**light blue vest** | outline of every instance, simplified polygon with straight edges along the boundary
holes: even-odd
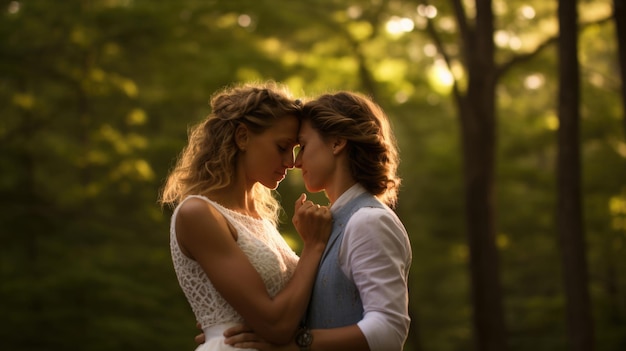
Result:
[[[382,203],[366,191],[350,201],[333,214],[333,229],[321,261],[313,290],[305,324],[310,329],[323,328],[332,328],[355,324],[363,318],[363,308],[358,289],[352,280],[345,276],[340,267],[339,258],[339,250],[344,234],[344,230],[348,221],[357,210],[364,207],[370,207],[385,208]]]

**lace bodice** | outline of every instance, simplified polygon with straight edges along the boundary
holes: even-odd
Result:
[[[297,256],[284,240],[273,224],[269,220],[258,219],[230,210],[203,196],[190,196],[178,205],[172,216],[170,232],[170,248],[175,271],[180,285],[193,311],[198,322],[205,328],[215,325],[234,322],[243,322],[243,318],[230,306],[214,287],[198,263],[184,255],[177,243],[175,231],[175,223],[178,210],[184,201],[192,197],[203,199],[219,210],[235,229],[238,234],[237,244],[246,255],[263,280],[270,296],[275,296],[285,285],[292,275],[298,260]]]

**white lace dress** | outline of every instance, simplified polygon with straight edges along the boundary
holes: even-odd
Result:
[[[171,221],[170,234],[170,245],[172,258],[176,274],[180,285],[194,313],[197,320],[201,325],[206,337],[206,342],[198,347],[196,351],[237,350],[223,343],[223,331],[234,324],[243,322],[243,318],[230,306],[214,287],[198,263],[183,254],[176,239],[175,228],[176,217],[179,209],[183,202],[192,197],[203,199],[219,210],[235,229],[238,234],[237,242],[239,246],[259,273],[270,295],[275,296],[285,285],[292,275],[298,260],[297,256],[284,240],[273,224],[267,220],[257,219],[228,209],[203,196],[189,196],[174,210]]]

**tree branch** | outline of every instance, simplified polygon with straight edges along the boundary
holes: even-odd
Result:
[[[513,66],[530,60],[538,55],[551,45],[557,43],[559,39],[559,35],[555,35],[547,38],[532,51],[524,54],[516,55],[511,58],[507,61],[500,65],[496,70],[496,77],[500,77],[510,70]],[[578,30],[580,31],[591,25],[602,24],[612,20],[612,15],[598,20],[580,24]]]
[[[458,26],[459,30],[462,40],[460,41],[464,59],[466,63],[469,57],[468,47],[471,45],[474,36],[473,29],[469,26],[466,13],[461,0],[451,0],[454,10],[455,16]]]
[[[445,48],[443,41],[436,30],[433,23],[432,18],[426,17],[426,31],[433,41],[438,52],[444,60],[448,68],[452,73],[452,59],[451,57]],[[453,74],[453,84],[452,89],[454,97],[458,102],[462,98],[461,94],[456,77],[455,78]],[[429,4],[427,0],[419,0],[423,5],[428,6]]]

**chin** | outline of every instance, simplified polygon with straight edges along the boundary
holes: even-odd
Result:
[[[276,190],[278,187],[280,183],[280,181],[275,181],[275,180],[273,181],[261,182],[262,185],[267,188],[271,190]]]
[[[315,193],[319,192],[323,190],[324,189],[316,186],[310,185],[305,183],[305,187],[307,191],[311,193]]]
[[[271,190],[276,190],[278,187],[280,183],[281,182],[277,182],[272,185],[274,186],[269,186],[267,187]]]

